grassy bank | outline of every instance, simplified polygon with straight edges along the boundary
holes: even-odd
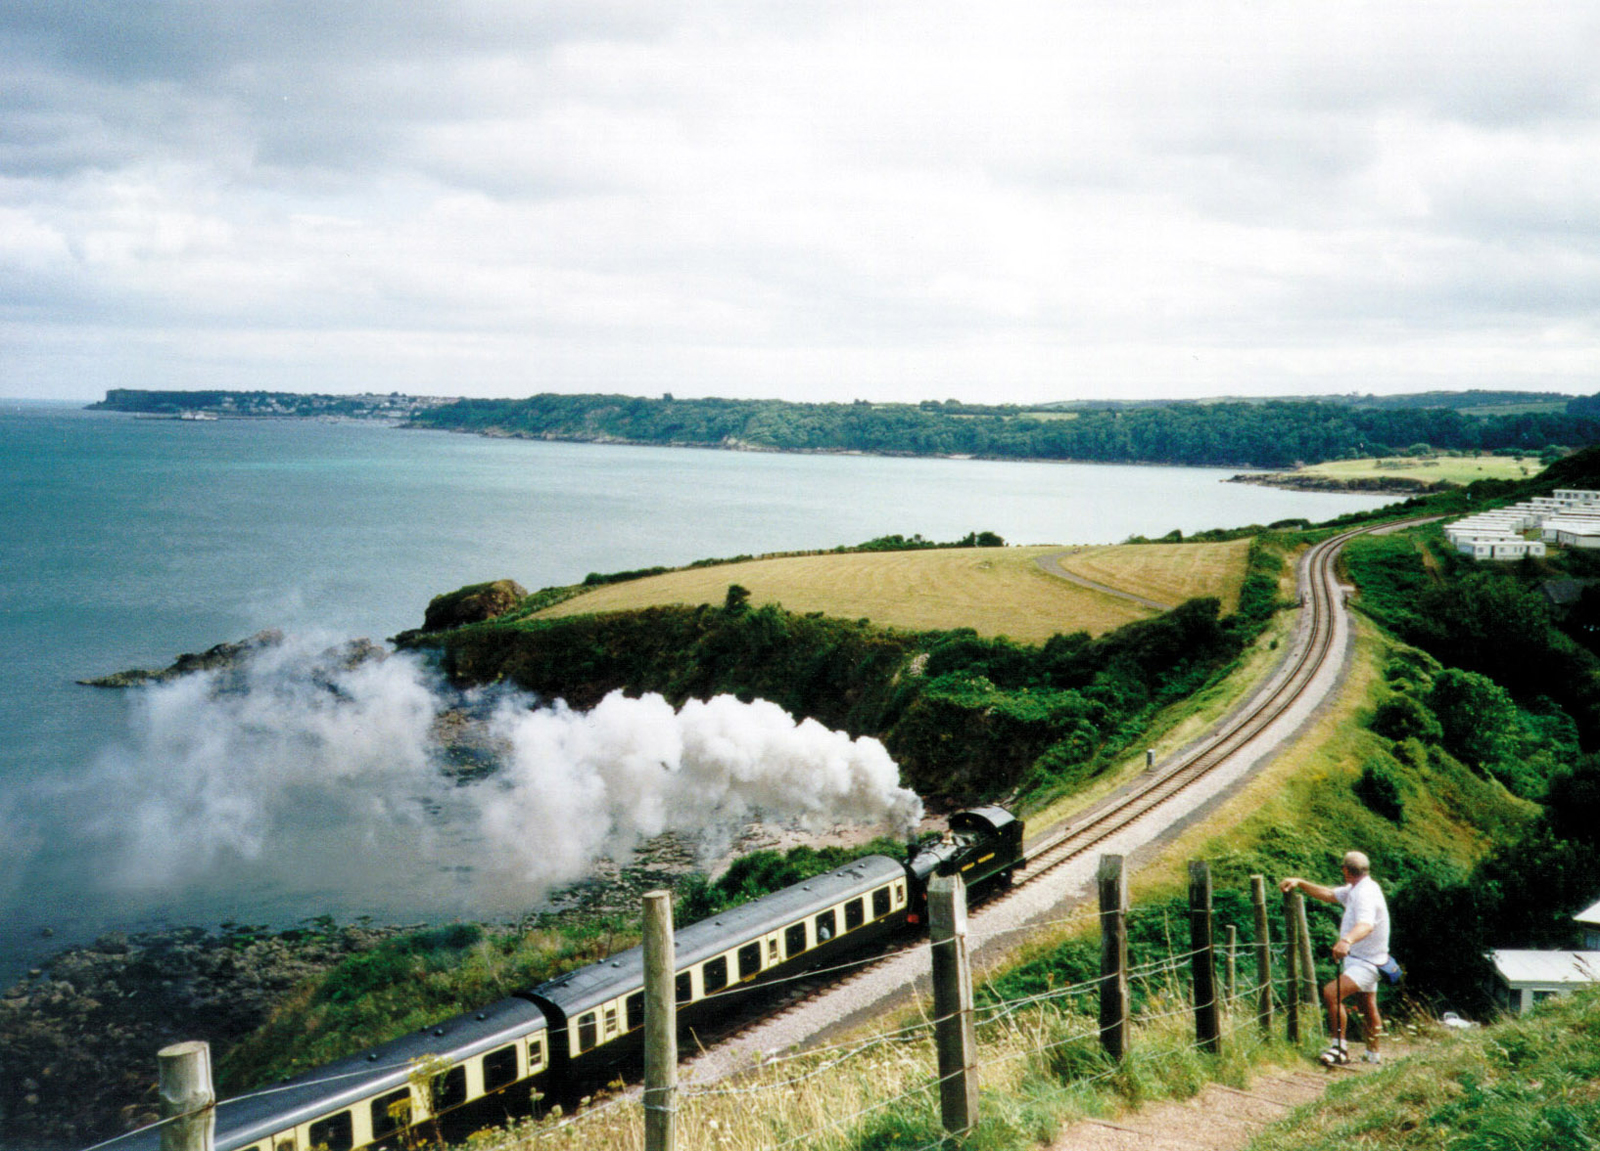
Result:
[[[1072,584],[1040,569],[1037,560],[1067,551],[1058,545],[875,552],[777,557],[673,571],[596,587],[536,613],[538,619],[676,605],[721,604],[730,583],[749,589],[752,606],[776,604],[795,614],[818,612],[844,619],[869,619],[880,625],[916,631],[969,628],[986,637],[1005,636],[1023,643],[1041,643],[1054,634],[1082,631],[1095,636],[1154,613],[1132,601]],[[1220,543],[1075,548],[1060,561],[1065,569],[1095,581],[1170,605],[1203,596],[1217,596],[1227,612],[1234,609],[1247,564],[1249,540]]]
[[[1485,454],[1479,455],[1416,457],[1373,457],[1350,460],[1329,461],[1298,469],[1295,474],[1321,476],[1343,480],[1403,477],[1431,483],[1442,481],[1464,485],[1483,479],[1522,480],[1537,474],[1543,466],[1536,458],[1523,459]]]
[[[1349,1078],[1335,1085],[1319,1105],[1304,1109],[1251,1142],[1250,1151],[1347,1151],[1351,1148],[1402,1148],[1412,1151],[1576,1151],[1600,1147],[1600,993],[1589,991],[1565,1000],[1548,1002],[1527,1016],[1467,1034],[1449,1034],[1415,1056],[1370,1075]]]

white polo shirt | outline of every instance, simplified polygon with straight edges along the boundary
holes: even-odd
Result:
[[[1372,924],[1372,932],[1351,946],[1348,955],[1379,967],[1389,959],[1390,920],[1385,898],[1379,886],[1369,875],[1351,885],[1342,885],[1332,890],[1333,894],[1344,910],[1339,935],[1345,938],[1360,923]]]

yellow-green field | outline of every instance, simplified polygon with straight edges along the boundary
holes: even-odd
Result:
[[[1235,611],[1246,570],[1250,542],[1248,538],[1219,543],[1164,545],[1131,544],[1078,548],[1056,561],[1072,574],[1171,606],[1197,596],[1215,595],[1222,600],[1224,613]]]
[[[542,618],[631,609],[663,604],[721,604],[731,583],[750,589],[752,604],[777,603],[796,613],[817,612],[915,630],[970,627],[981,634],[1037,643],[1056,633],[1084,630],[1096,635],[1155,613],[1137,602],[1080,587],[1040,569],[1034,560],[1066,551],[1058,545],[975,549],[942,549],[784,557],[681,571],[600,587],[540,613]],[[1096,574],[1088,578],[1172,604],[1197,595],[1218,595],[1235,603],[1244,573],[1248,542],[1224,544],[1136,545],[1081,550],[1086,559],[1102,552],[1117,553],[1090,565]]]
[[[1519,460],[1508,457],[1481,455],[1454,457],[1446,456],[1421,458],[1387,457],[1325,462],[1299,469],[1300,474],[1324,475],[1341,479],[1358,479],[1403,476],[1431,482],[1442,480],[1463,484],[1482,479],[1524,479],[1543,470],[1537,460]]]

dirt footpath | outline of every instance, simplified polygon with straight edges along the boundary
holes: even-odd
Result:
[[[1085,1119],[1068,1126],[1051,1145],[1051,1151],[1235,1151],[1246,1146],[1257,1133],[1303,1104],[1314,1100],[1343,1075],[1360,1073],[1350,1069],[1330,1071],[1308,1068],[1304,1070],[1273,1069],[1254,1079],[1246,1091],[1211,1083],[1190,1100],[1155,1103],[1112,1120]]]

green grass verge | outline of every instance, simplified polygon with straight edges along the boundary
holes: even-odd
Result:
[[[1565,1151],[1600,1148],[1600,992],[1588,991],[1564,1000],[1548,1002],[1525,1017],[1466,1034],[1448,1036],[1429,1048],[1372,1074],[1347,1078],[1335,1085],[1319,1104],[1304,1107],[1251,1142],[1248,1151],[1348,1151],[1352,1148],[1404,1148],[1411,1151]]]

